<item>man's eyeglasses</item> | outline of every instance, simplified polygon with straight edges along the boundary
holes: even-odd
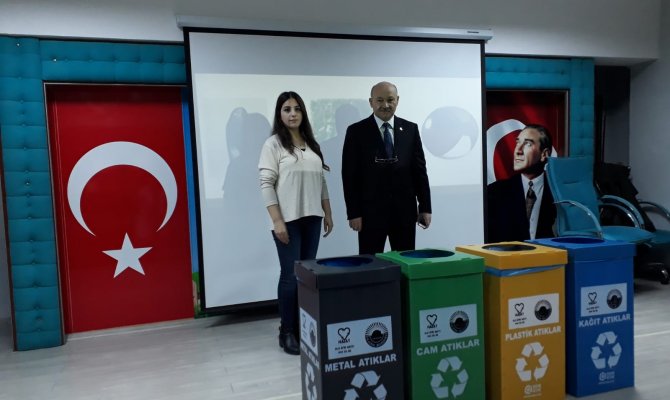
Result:
[[[381,158],[375,157],[375,163],[382,164],[393,164],[397,162],[398,162],[398,160],[397,156],[395,156],[391,158]]]

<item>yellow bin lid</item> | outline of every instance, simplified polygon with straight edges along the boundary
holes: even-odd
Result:
[[[486,266],[498,269],[504,270],[524,268],[543,267],[555,265],[563,265],[567,263],[568,259],[567,251],[551,247],[539,245],[533,243],[515,242],[502,242],[489,244],[457,246],[455,250],[479,256],[484,258]]]

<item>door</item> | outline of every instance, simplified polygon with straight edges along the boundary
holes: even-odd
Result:
[[[193,310],[184,147],[180,87],[100,85],[46,85],[50,154],[53,185],[59,267],[65,331],[70,333],[193,317]]]

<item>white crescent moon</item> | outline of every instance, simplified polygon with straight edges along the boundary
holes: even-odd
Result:
[[[494,182],[496,180],[495,175],[493,161],[493,156],[496,145],[500,139],[512,131],[524,129],[525,124],[515,119],[508,119],[491,126],[487,131],[487,159],[488,163],[487,168],[487,184]]]
[[[521,130],[527,125],[522,122],[515,119],[508,119],[491,126],[487,131],[487,184],[489,184],[496,181],[493,162],[493,157],[498,141],[508,134],[516,130]],[[551,157],[557,157],[557,150],[552,145]]]
[[[165,160],[159,155],[148,147],[132,142],[119,142],[106,143],[90,150],[79,159],[73,168],[67,183],[67,196],[69,205],[78,223],[88,232],[95,235],[86,224],[81,213],[81,198],[83,191],[89,180],[99,172],[107,168],[118,165],[134,166],[142,169],[151,174],[160,184],[164,191],[167,201],[167,208],[165,218],[157,231],[161,229],[169,220],[175,208],[177,196],[177,185],[173,172]]]

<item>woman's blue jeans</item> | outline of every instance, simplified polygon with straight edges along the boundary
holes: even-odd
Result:
[[[296,260],[312,259],[316,258],[321,231],[321,225],[322,217],[308,216],[286,223],[290,243],[285,244],[276,239],[274,232],[272,233],[277,249],[281,269],[278,287],[278,300],[282,331],[297,334],[298,322],[297,282],[294,271],[294,264]]]

